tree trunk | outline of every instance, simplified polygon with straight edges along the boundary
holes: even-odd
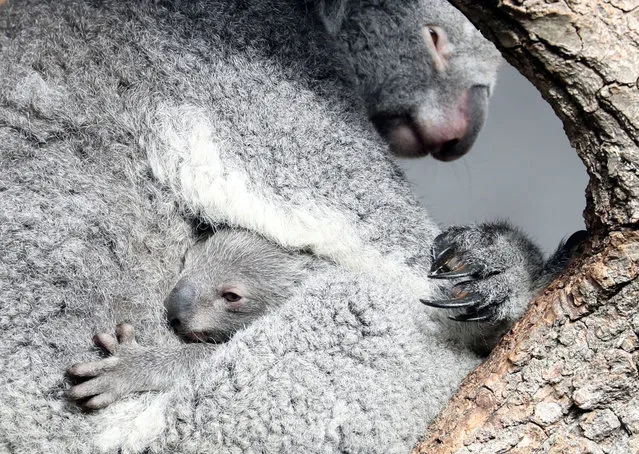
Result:
[[[413,451],[424,453],[639,453],[639,312],[637,308],[639,300],[639,171],[639,0],[507,0],[493,1],[451,0],[500,48],[505,57],[536,85],[562,120],[569,139],[586,166],[590,179],[586,192],[587,208],[584,214],[591,239],[583,255],[534,301],[529,311],[487,360],[466,379],[449,405],[431,425],[423,442]]]

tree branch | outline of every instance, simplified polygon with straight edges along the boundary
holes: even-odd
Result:
[[[485,362],[464,381],[455,397],[430,427],[424,440],[414,451],[428,454],[517,452],[572,453],[639,452],[639,314],[637,310],[639,292],[639,128],[639,0],[572,1],[510,0],[483,2],[452,0],[500,49],[507,59],[535,84],[563,122],[567,135],[590,173],[585,216],[592,240],[584,255],[533,302],[530,310]]]
[[[591,179],[588,189],[589,204],[586,219],[589,229],[604,224],[605,230],[639,222],[639,2],[635,0],[614,0],[583,2],[571,1],[513,0],[482,2],[467,0],[452,0],[488,38],[494,41],[509,62],[534,83],[562,120],[569,139],[585,164]]]

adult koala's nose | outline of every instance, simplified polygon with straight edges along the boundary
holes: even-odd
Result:
[[[164,302],[168,324],[175,330],[179,331],[183,324],[183,319],[190,311],[195,303],[197,296],[197,290],[195,286],[186,279],[181,279],[174,287]]]
[[[421,111],[417,107],[414,112],[400,113],[379,112],[371,116],[371,120],[379,133],[388,143],[392,153],[402,157],[420,157],[430,154],[435,158],[442,161],[452,161],[462,156],[468,152],[474,143],[484,123],[488,106],[488,86],[476,85],[461,95],[450,107],[439,112]]]

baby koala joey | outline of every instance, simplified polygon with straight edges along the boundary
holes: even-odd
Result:
[[[216,232],[204,241],[198,242],[187,252],[180,278],[164,302],[169,326],[188,343],[175,348],[142,346],[136,343],[133,326],[127,323],[117,325],[115,336],[105,333],[94,336],[93,343],[111,356],[99,361],[75,364],[67,370],[71,378],[81,382],[67,390],[67,397],[90,409],[102,408],[133,392],[166,389],[197,366],[200,357],[205,357],[215,348],[213,344],[227,341],[235,333],[288,299],[295,288],[303,279],[311,258],[302,254],[293,254],[255,234],[242,230],[228,229]]]

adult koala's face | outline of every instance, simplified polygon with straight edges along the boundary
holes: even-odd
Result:
[[[441,161],[450,161],[460,157],[469,151],[483,125],[501,57],[493,44],[486,40],[461,13],[444,0],[327,0],[322,11],[324,23],[338,50],[341,62],[352,79],[367,107],[369,115],[379,133],[387,140],[393,153],[406,157],[416,157],[430,154]]]

